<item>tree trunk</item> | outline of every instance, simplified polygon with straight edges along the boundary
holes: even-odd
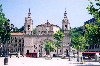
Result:
[[[63,48],[63,43],[62,46],[62,59],[64,57]]]
[[[49,55],[49,51],[46,51],[46,55]]]
[[[58,56],[58,46],[57,48],[57,58]]]
[[[81,51],[81,62],[83,62],[83,56]]]
[[[4,61],[4,65],[8,65],[8,53],[7,48],[8,50],[7,41],[5,44],[5,56]]]
[[[77,51],[77,60],[79,63],[79,51]]]

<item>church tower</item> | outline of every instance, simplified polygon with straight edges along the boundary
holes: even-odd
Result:
[[[33,21],[31,17],[31,14],[30,9],[29,7],[28,17],[25,17],[25,22],[24,26],[25,28],[24,27],[25,34],[30,35],[34,34],[32,33],[33,29]]]
[[[64,33],[67,33],[68,30],[70,30],[70,25],[69,21],[67,17],[66,9],[65,8],[64,19],[62,21],[62,31],[63,29]]]

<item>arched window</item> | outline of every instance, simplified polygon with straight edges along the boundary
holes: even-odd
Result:
[[[28,31],[30,29],[30,25],[28,25]]]
[[[65,25],[65,28],[67,28],[67,25]]]
[[[60,51],[61,53],[61,50]]]

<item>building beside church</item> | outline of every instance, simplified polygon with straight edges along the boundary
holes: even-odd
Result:
[[[43,24],[36,26],[36,34],[33,34],[33,26],[35,22],[34,23],[31,17],[31,13],[29,8],[28,16],[26,17],[25,18],[24,29],[24,33],[11,33],[11,37],[12,36],[10,41],[11,45],[10,43],[11,46],[8,46],[8,51],[11,52],[21,52],[19,53],[24,55],[28,54],[32,54],[32,56],[36,57],[38,55],[44,56],[46,53],[45,48],[44,50],[45,42],[46,40],[55,41],[54,37],[53,39],[53,34],[57,32],[55,31],[61,30],[61,28],[64,32],[65,37],[64,35],[64,41],[62,42],[63,46],[63,50],[62,48],[59,48],[58,53],[59,55],[63,53],[63,54],[68,55],[69,50],[70,38],[69,32],[70,28],[70,25],[69,20],[68,20],[66,11],[65,11],[63,20],[62,21],[62,28],[59,27],[59,26],[52,24],[47,20],[45,24]],[[57,50],[53,51],[55,52],[52,52],[53,56],[55,54],[57,54]]]

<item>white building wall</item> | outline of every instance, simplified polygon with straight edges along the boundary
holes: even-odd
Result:
[[[55,26],[53,26],[53,30],[55,34],[58,30],[60,30],[60,28]]]
[[[34,48],[33,47],[33,42],[32,37],[24,37],[24,54],[28,53],[27,52],[28,49],[30,53],[32,53]]]
[[[47,36],[42,36],[44,35],[40,36],[34,36],[28,37],[24,37],[24,47],[25,45],[24,54],[28,53],[27,52],[28,49],[30,53],[37,53],[41,53],[41,46],[42,46],[42,55],[43,57],[46,53],[44,47],[45,49],[45,41],[47,38]],[[68,45],[69,47],[68,42],[69,44],[69,38],[67,36],[65,37],[64,38],[63,47],[64,45],[63,49],[63,53],[66,54],[65,51],[66,53],[66,49],[70,50],[69,49]],[[58,54],[62,54],[62,48],[61,48],[59,49],[58,50]],[[52,40],[53,41],[54,41],[53,36],[49,36],[48,39]],[[51,53],[56,54],[57,54],[57,48],[55,53],[55,51]],[[34,46],[35,44],[35,48]],[[39,45],[40,45],[40,46],[39,47]],[[35,49],[35,52],[34,51]],[[39,51],[40,49],[40,52]],[[41,44],[42,44],[42,45],[41,45]]]

